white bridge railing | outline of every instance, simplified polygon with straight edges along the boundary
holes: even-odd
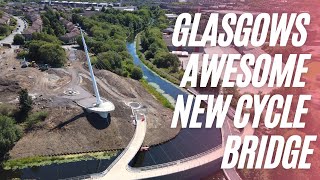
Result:
[[[198,154],[193,156],[188,157],[183,159],[178,160],[166,163],[149,166],[136,168],[129,167],[127,170],[138,172],[141,171],[145,171],[155,169],[167,167],[183,163],[196,159],[209,154],[223,147],[222,146],[221,144],[218,146],[214,147],[214,148]]]

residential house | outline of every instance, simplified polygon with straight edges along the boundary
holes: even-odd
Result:
[[[71,44],[75,43],[77,38],[80,34],[80,32],[78,28],[71,22],[68,20],[61,17],[60,18],[59,20],[61,21],[68,33],[67,33],[64,35],[59,37],[59,39],[63,41],[63,42],[67,44]]]
[[[68,44],[72,44],[76,42],[77,38],[80,34],[80,31],[77,29],[71,32],[67,33],[59,38],[61,40],[65,43]]]
[[[42,30],[43,26],[43,24],[40,14],[36,13],[35,14],[33,13],[27,13],[26,16],[32,23],[32,25],[22,32],[22,34],[25,38],[27,40],[31,40],[32,38],[32,34],[38,32],[39,34]]]

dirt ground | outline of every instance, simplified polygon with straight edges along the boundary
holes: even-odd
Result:
[[[88,113],[76,104],[74,99],[65,98],[64,90],[78,86],[93,95],[92,85],[88,77],[88,73],[83,67],[84,57],[81,52],[76,52],[78,59],[77,61],[72,61],[70,66],[58,69],[49,69],[48,71],[42,72],[36,68],[21,68],[20,63],[15,57],[13,50],[7,49],[2,49],[0,64],[0,76],[5,80],[0,80],[0,103],[9,103],[17,105],[18,93],[21,88],[27,88],[34,101],[33,106],[33,111],[47,111],[49,114],[46,120],[37,125],[33,130],[25,132],[22,138],[18,141],[10,152],[11,158],[20,158],[38,155],[48,155],[74,153],[120,149],[125,148],[133,136],[135,128],[132,122],[131,116],[132,112],[127,103],[132,101],[138,102],[147,109],[147,122],[148,120],[147,132],[144,145],[148,146],[161,143],[175,137],[180,129],[171,129],[170,126],[172,114],[172,110],[165,108],[136,81],[129,78],[124,78],[105,70],[95,71],[101,96],[111,101],[115,104],[116,110],[112,112],[110,120],[102,119],[98,115]],[[2,51],[5,51],[5,57],[2,55]]]

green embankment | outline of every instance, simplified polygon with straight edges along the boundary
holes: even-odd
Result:
[[[145,79],[141,79],[140,81],[144,88],[160,102],[163,106],[171,109],[174,110],[174,107],[167,98],[166,98],[152,86],[149,84],[148,83]]]
[[[22,169],[28,167],[43,166],[53,164],[60,164],[64,163],[81,161],[85,160],[100,159],[109,159],[117,154],[117,151],[114,151],[110,152],[96,152],[92,153],[74,154],[69,155],[53,156],[37,156],[18,159],[12,159],[7,161],[3,163],[3,168],[7,170],[10,169]]]
[[[140,32],[136,37],[136,51],[138,56],[143,63],[150,69],[163,78],[169,81],[174,84],[179,85],[180,85],[180,80],[169,74],[163,70],[159,68],[156,67],[156,65],[152,64],[153,63],[145,59],[144,54],[140,51],[141,47],[140,42]]]

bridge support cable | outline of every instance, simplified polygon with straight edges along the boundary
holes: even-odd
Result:
[[[177,150],[183,157],[184,159],[186,157],[178,148],[175,143],[174,143],[171,141],[169,141]],[[179,137],[180,136],[176,136],[177,140]]]
[[[196,143],[203,147],[207,150],[211,148],[207,148],[209,147],[204,144],[206,143],[199,143],[199,140],[196,139],[188,130],[189,129],[185,129],[186,131],[191,137],[195,142],[198,142]]]
[[[149,151],[147,151],[147,155],[148,153],[149,155],[153,161],[155,165],[156,164],[158,163],[154,160],[154,159],[152,155]]]
[[[160,148],[168,158],[170,162],[171,160],[172,162],[172,160],[166,152],[166,150],[165,152],[161,145],[159,146]]]

